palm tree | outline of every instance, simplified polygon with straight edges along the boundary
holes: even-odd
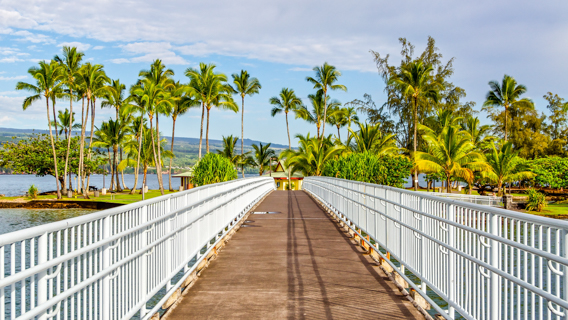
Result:
[[[253,144],[252,146],[254,150],[255,166],[259,166],[259,177],[263,174],[266,167],[270,165],[270,160],[276,156],[274,150],[270,149],[271,142],[263,146],[260,142],[259,145]]]
[[[480,126],[480,121],[477,117],[469,116],[464,121],[462,124],[462,130],[466,133],[470,140],[476,147],[477,149],[481,149],[484,147],[480,144],[489,140],[494,137],[488,136],[488,134],[492,127],[491,125],[486,125]]]
[[[323,139],[325,132],[325,124],[327,121],[327,94],[328,90],[342,90],[346,92],[347,90],[346,86],[338,84],[335,84],[341,74],[335,67],[326,62],[320,67],[314,67],[313,70],[315,73],[315,77],[307,77],[306,80],[314,85],[313,89],[317,89],[323,93],[323,122],[324,124],[322,132],[321,144],[323,144]]]
[[[236,166],[241,163],[241,161],[242,155],[235,154],[235,147],[238,140],[238,137],[234,137],[231,135],[227,136],[223,136],[223,150],[216,150],[218,154],[222,155],[228,159]]]
[[[486,96],[486,100],[483,105],[485,107],[505,107],[505,129],[504,140],[508,141],[508,113],[510,107],[523,107],[534,108],[534,103],[529,98],[520,98],[527,90],[526,86],[517,83],[517,81],[512,77],[505,74],[501,83],[494,81],[490,81],[489,85],[491,89]]]
[[[491,144],[491,151],[486,155],[488,164],[492,170],[484,175],[497,183],[498,194],[502,196],[505,190],[501,190],[504,182],[510,182],[533,178],[535,174],[525,169],[523,165],[522,160],[518,155],[518,151],[514,153],[511,142],[505,142],[499,149],[495,147],[495,144]]]
[[[277,114],[284,112],[285,113],[287,132],[289,143],[289,148],[291,151],[291,142],[289,130],[288,117],[288,112],[296,112],[302,105],[302,101],[296,95],[293,89],[286,88],[282,88],[279,96],[275,96],[269,99],[270,104],[274,106],[271,111],[271,116],[273,117]]]
[[[143,79],[139,79],[138,83],[144,82],[151,83],[160,88],[165,93],[162,98],[162,101],[168,103],[159,103],[155,105],[149,104],[150,108],[154,108],[154,112],[156,119],[156,129],[157,141],[160,141],[159,119],[159,115],[162,114],[169,116],[171,112],[172,104],[168,92],[175,89],[175,84],[172,78],[171,78],[174,74],[173,70],[167,69],[160,59],[156,59],[151,65],[150,70],[144,70],[140,71],[139,76]],[[159,165],[156,169],[161,193],[164,195],[162,175],[162,169]],[[156,143],[157,149],[157,159],[161,159],[161,144]],[[152,128],[152,119],[150,119],[150,123]]]
[[[88,197],[88,180],[85,183],[86,173],[83,169],[84,157],[85,134],[87,123],[89,116],[89,112],[91,112],[91,124],[89,148],[89,159],[91,156],[92,144],[94,131],[95,111],[95,98],[102,95],[106,92],[106,86],[110,81],[103,70],[103,66],[98,64],[93,65],[89,63],[85,63],[81,68],[77,74],[77,85],[81,88],[87,101],[86,113],[85,108],[83,104],[82,117],[82,125],[80,143],[81,146],[79,162],[79,170],[78,174],[80,182],[79,189],[83,192],[84,196]]]
[[[241,70],[241,74],[234,74],[232,75],[234,87],[230,87],[233,89],[233,92],[241,96],[242,100],[241,119],[241,155],[244,156],[244,106],[245,96],[247,95],[251,96],[255,94],[258,94],[260,89],[262,88],[260,83],[257,78],[251,78],[247,71]],[[245,167],[241,166],[242,175],[244,179],[244,168]]]
[[[225,74],[213,72],[216,65],[200,63],[200,69],[188,68],[184,74],[190,79],[189,87],[191,92],[202,104],[202,119],[200,139],[199,158],[201,158],[201,152],[204,110],[207,110],[206,139],[206,151],[209,152],[209,142],[208,138],[209,128],[210,111],[213,106],[223,109],[230,110],[238,113],[238,107],[233,100],[230,94],[233,90],[226,82],[227,78]]]
[[[107,86],[107,90],[104,93],[103,99],[104,99],[101,103],[101,107],[103,108],[107,107],[111,108],[115,108],[116,114],[115,120],[119,120],[119,113],[123,106],[128,102],[124,96],[124,92],[127,87],[118,80],[112,80],[111,86]]]
[[[26,90],[32,92],[34,95],[25,98],[22,106],[25,111],[32,103],[41,99],[42,95],[46,101],[47,111],[47,117],[51,142],[52,148],[56,182],[57,198],[61,200],[61,192],[59,184],[59,177],[56,152],[54,140],[51,126],[49,101],[58,87],[62,86],[63,72],[61,65],[54,61],[49,62],[41,61],[39,63],[39,67],[32,67],[27,71],[36,81],[36,85],[23,82],[18,82],[16,86],[16,90]]]
[[[58,112],[57,118],[58,118],[61,125],[59,129],[59,135],[65,134],[64,135],[66,141],[68,138],[69,130],[68,132],[69,124],[70,120],[71,122],[71,117],[69,111],[70,110],[66,108],[64,112],[60,110]],[[73,123],[71,127],[74,129],[80,129],[81,125],[78,123]],[[73,121],[75,117],[75,113],[73,113]],[[51,123],[54,124],[54,122]]]
[[[325,127],[326,111],[326,106],[331,109],[341,106],[338,101],[334,100],[328,103],[330,101],[325,101],[324,98],[323,91],[319,90],[315,95],[313,94],[307,95],[310,101],[312,106],[312,112],[308,111],[307,107],[303,105],[299,106],[295,113],[296,113],[296,118],[300,118],[305,120],[310,123],[315,123],[317,128],[317,139],[320,139],[320,129],[322,126]],[[329,100],[329,96],[325,99]],[[321,135],[323,137],[323,130]]]
[[[84,53],[77,51],[76,47],[63,46],[63,54],[61,57],[57,55],[53,58],[64,67],[64,77],[63,81],[67,89],[70,103],[69,112],[74,115],[73,108],[75,81],[77,74],[81,66],[81,63]],[[69,121],[68,126],[69,134],[67,138],[67,146],[65,162],[64,173],[65,178],[67,178],[69,156],[71,145],[71,135],[73,121]],[[68,184],[72,184],[70,180]]]
[[[171,153],[173,154],[176,121],[178,117],[188,112],[191,108],[199,106],[199,101],[195,99],[189,94],[188,87],[179,83],[179,81],[175,83],[175,87],[172,91],[173,101],[173,106],[171,111],[171,115],[173,122],[172,128],[171,149]],[[172,165],[173,157],[170,157],[169,172],[169,190],[173,192],[172,181]]]
[[[447,192],[451,194],[451,182],[453,177],[461,178],[469,184],[471,193],[471,187],[474,177],[474,171],[485,171],[490,170],[484,159],[483,155],[475,151],[475,147],[468,137],[453,126],[445,127],[440,135],[436,135],[428,133],[423,135],[423,138],[426,142],[428,146],[427,152],[418,151],[415,155],[417,169],[427,173],[441,173],[446,176],[447,188]]]
[[[347,138],[349,141],[349,129],[351,128],[351,124],[354,123],[358,123],[359,121],[359,117],[358,117],[356,109],[353,107],[345,107],[347,108],[343,108],[345,117],[344,120],[348,128],[348,134]]]
[[[334,145],[331,141],[331,135],[324,138],[321,144],[318,138],[313,138],[308,135],[307,136],[297,135],[296,136],[299,140],[299,147],[297,151],[293,150],[284,150],[280,156],[287,158],[285,163],[288,168],[294,167],[293,168],[288,171],[301,171],[307,176],[320,176],[323,170],[325,163],[336,156],[340,154],[344,151],[345,147],[341,145]]]
[[[154,162],[159,166],[155,167],[157,171],[160,190],[162,194],[164,194],[163,185],[161,182],[161,169],[159,159],[161,159],[161,152],[156,151],[156,140],[160,141],[158,132],[153,130],[153,119],[157,113],[162,112],[173,107],[173,101],[170,95],[166,92],[162,86],[149,79],[144,79],[139,81],[139,85],[134,88],[133,93],[134,94],[140,97],[140,102],[144,105],[150,124],[150,132],[157,135],[157,138],[152,138],[152,144],[154,152]]]
[[[417,139],[418,117],[418,107],[419,103],[428,103],[429,100],[437,103],[438,99],[439,91],[444,89],[442,84],[437,81],[432,75],[433,67],[430,65],[425,65],[421,60],[415,60],[402,66],[400,72],[390,77],[387,85],[391,85],[398,89],[406,97],[411,100],[413,108],[414,127],[413,138],[413,149],[415,155],[417,151]],[[418,172],[415,168],[413,183],[416,192],[418,189]],[[414,161],[416,164],[416,155]]]
[[[351,134],[350,138],[347,143],[353,151],[361,153],[369,151],[377,155],[396,155],[398,152],[398,148],[393,134],[383,134],[380,130],[378,125],[362,124],[358,123],[359,129],[356,133],[352,129],[348,129]],[[350,144],[352,138],[354,142]]]
[[[336,127],[338,131],[338,135],[337,136],[339,141],[341,141],[340,134],[340,128],[345,126],[347,123],[346,124],[346,119],[345,108],[341,108],[338,106],[334,108],[330,108],[329,107],[330,111],[328,115],[328,120],[327,122],[331,125]]]
[[[111,186],[113,185],[112,181],[115,180],[116,191],[120,192],[122,189],[120,185],[118,173],[118,149],[126,140],[129,129],[128,124],[121,119],[115,120],[109,119],[108,122],[103,122],[100,129],[96,130],[93,147],[100,147],[104,148],[109,147],[113,149],[113,159],[111,169],[111,174],[116,174],[111,179]]]
[[[125,149],[128,154],[128,158],[122,161],[117,169],[122,170],[128,166],[138,166],[138,163],[142,163],[143,171],[143,184],[147,186],[147,172],[149,166],[155,166],[157,167],[163,164],[165,158],[173,157],[173,154],[168,150],[166,148],[167,141],[163,138],[159,143],[164,151],[161,155],[160,163],[156,166],[155,149],[155,138],[156,133],[152,130],[147,128],[143,130],[143,135],[139,141],[142,141],[142,148],[137,148],[138,141],[132,140],[125,144]],[[140,159],[136,163],[133,158]],[[143,189],[139,192],[142,193]],[[133,188],[134,191],[136,185]]]

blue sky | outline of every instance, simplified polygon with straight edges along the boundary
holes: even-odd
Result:
[[[175,78],[185,82],[184,70],[201,62],[215,63],[219,71],[229,74],[245,69],[260,80],[263,87],[260,94],[246,98],[245,115],[245,138],[287,144],[284,116],[270,117],[269,97],[276,95],[283,86],[293,88],[303,99],[314,90],[304,79],[313,73],[310,69],[327,61],[343,72],[340,82],[348,87],[348,93],[336,92],[331,96],[344,103],[370,93],[379,106],[385,101],[384,86],[378,75],[369,49],[392,55],[392,62],[399,59],[399,37],[405,37],[415,45],[417,53],[422,50],[429,35],[434,37],[445,59],[456,57],[453,83],[466,89],[468,100],[476,101],[478,110],[488,89],[487,81],[501,79],[504,73],[510,74],[528,87],[528,97],[534,99],[539,110],[545,111],[546,104],[542,97],[548,90],[568,99],[568,88],[566,84],[568,44],[568,23],[563,16],[568,9],[567,1],[479,1],[471,2],[447,1],[412,1],[396,2],[362,0],[357,2],[343,1],[181,1],[156,2],[152,1],[124,2],[95,0],[87,2],[53,1],[3,0],[0,5],[0,126],[18,128],[46,128],[44,103],[38,103],[25,112],[21,112],[21,103],[26,94],[13,90],[17,81],[31,81],[25,71],[39,60],[51,58],[60,52],[62,45],[76,45],[85,52],[87,61],[103,64],[108,75],[129,85],[135,81],[139,70],[147,68],[153,59],[160,58],[176,73]],[[213,111],[210,138],[220,139],[222,135],[240,135],[240,115],[224,111]],[[176,128],[176,136],[198,137],[200,111],[196,109],[181,117]],[[293,118],[290,123],[291,134],[314,132],[315,126]],[[97,112],[98,121],[107,120],[113,113],[110,109]],[[163,120],[160,125],[164,134],[171,135],[171,121]],[[58,107],[63,108],[66,103],[59,102]],[[337,131],[328,126],[328,133]]]

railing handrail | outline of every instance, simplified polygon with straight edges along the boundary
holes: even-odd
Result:
[[[4,234],[0,234],[0,246],[19,241],[25,240],[35,236],[39,236],[47,232],[52,232],[68,228],[90,222],[106,217],[122,213],[126,211],[137,209],[155,203],[169,199],[174,198],[193,193],[211,186],[210,184],[205,186],[201,186],[171,194],[167,194],[152,198],[128,204],[113,208],[103,210],[96,212],[62,220],[24,229],[19,230]],[[252,177],[215,184],[217,186],[225,185],[225,184],[245,181],[246,180],[255,179],[258,177]]]
[[[440,197],[421,192],[417,192],[394,187],[381,185],[375,185],[370,183],[348,180],[340,178],[322,177],[308,177],[311,179],[335,179],[347,182],[374,187],[379,186],[385,189],[403,193],[408,195],[417,196],[432,200],[444,202],[444,203],[462,206],[474,210],[486,211],[489,213],[494,213],[499,215],[516,219],[522,219],[530,222],[542,224],[548,226],[568,228],[568,221],[541,216],[492,207],[485,206],[458,200],[452,200],[444,199],[444,197]]]

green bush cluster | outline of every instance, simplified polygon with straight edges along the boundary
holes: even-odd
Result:
[[[37,187],[33,184],[29,187],[28,192],[28,194],[30,198],[35,199],[37,198],[39,191]]]
[[[362,153],[350,153],[329,161],[325,165],[322,175],[327,176],[352,180],[390,186],[401,188],[411,173],[412,163],[407,157],[401,156],[378,156],[369,152]]]
[[[237,178],[237,172],[234,166],[229,159],[226,158],[221,155],[213,153],[207,153],[201,160],[194,169],[193,173],[194,177],[192,179],[193,183],[200,186],[210,184],[229,181]]]
[[[532,188],[528,190],[528,199],[527,204],[525,209],[528,211],[534,211],[541,212],[547,205],[546,197],[545,194],[538,192],[536,189]]]
[[[534,181],[538,186],[556,188],[568,188],[568,158],[564,158],[556,156],[547,157],[531,160],[525,160],[529,170],[536,174]]]

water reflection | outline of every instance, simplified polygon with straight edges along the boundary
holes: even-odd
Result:
[[[5,209],[0,209],[0,234],[3,234],[23,229],[54,222],[87,214],[98,211],[97,210],[85,209],[32,209],[10,208]]]

